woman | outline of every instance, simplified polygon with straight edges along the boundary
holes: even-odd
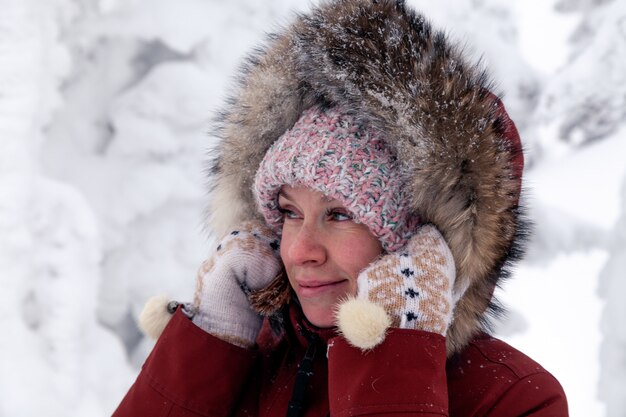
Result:
[[[490,312],[497,311],[491,294],[509,265],[519,257],[526,230],[519,205],[523,160],[518,134],[499,99],[491,93],[487,77],[400,0],[341,0],[325,3],[297,20],[249,59],[227,108],[221,116],[221,136],[212,170],[211,227],[226,234],[200,271],[194,304],[176,309],[136,381],[114,415],[211,416],[350,416],[354,415],[491,416],[567,416],[567,404],[560,383],[532,359],[486,333],[484,325]],[[158,336],[162,314],[149,310],[141,321]]]

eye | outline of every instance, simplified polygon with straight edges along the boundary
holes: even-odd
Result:
[[[277,208],[278,210],[281,214],[284,220],[287,219],[296,219],[298,218],[298,214],[294,211],[292,210],[288,207],[283,207],[279,205]]]
[[[341,208],[331,208],[326,210],[326,217],[334,221],[342,222],[352,220],[353,218],[351,214],[345,209]]]

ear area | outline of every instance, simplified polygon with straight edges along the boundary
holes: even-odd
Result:
[[[372,349],[384,341],[387,331],[391,324],[391,320],[384,308],[370,301],[356,298],[349,298],[338,306],[336,314],[336,322],[340,333],[350,344],[362,350],[368,350]]]

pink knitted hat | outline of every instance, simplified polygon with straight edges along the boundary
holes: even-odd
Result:
[[[259,209],[269,226],[280,234],[282,227],[282,214],[278,209],[278,193],[283,185],[308,187],[337,200],[354,215],[354,220],[366,225],[388,251],[394,251],[403,247],[414,233],[420,220],[416,214],[409,211],[401,177],[394,157],[386,146],[380,133],[358,121],[352,116],[335,107],[328,108],[312,107],[304,112],[298,121],[277,140],[266,153],[255,176],[254,192]]]

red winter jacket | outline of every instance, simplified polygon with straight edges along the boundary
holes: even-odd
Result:
[[[342,337],[332,335],[327,331],[312,333],[321,338],[308,352],[310,356],[315,351],[312,363],[312,374],[304,385],[303,416],[416,416],[562,417],[568,415],[565,394],[557,380],[533,360],[501,341],[484,334],[473,339],[466,348],[446,361],[445,339],[437,334],[414,330],[392,329],[383,343],[371,351],[364,353],[348,344]],[[137,379],[115,412],[113,417],[164,416],[285,416],[293,393],[299,365],[309,346],[310,331],[300,324],[298,307],[292,307],[285,328],[280,336],[275,336],[266,320],[255,351],[240,348],[223,341],[199,329],[181,312],[177,311],[146,361]]]

